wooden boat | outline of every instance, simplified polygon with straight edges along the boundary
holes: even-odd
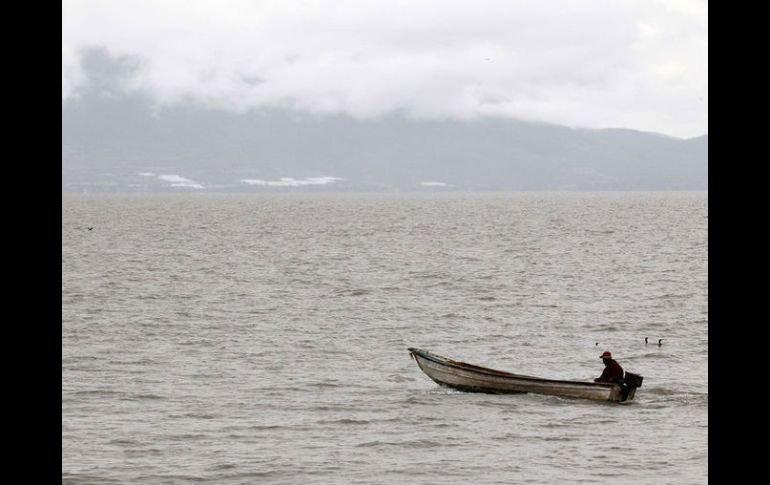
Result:
[[[434,381],[440,385],[468,392],[494,393],[498,394],[531,393],[617,402],[623,402],[634,398],[636,388],[641,386],[643,377],[626,371],[623,383],[602,383],[547,379],[511,373],[456,361],[416,348],[409,348],[410,356],[414,358],[421,370]]]

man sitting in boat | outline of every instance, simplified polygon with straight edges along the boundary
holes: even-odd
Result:
[[[624,375],[624,370],[612,357],[611,351],[604,351],[601,357],[605,366],[603,372],[599,378],[594,379],[594,382],[604,382],[611,383],[622,382]]]

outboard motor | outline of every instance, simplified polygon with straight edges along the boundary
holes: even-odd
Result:
[[[624,380],[622,381],[630,387],[641,387],[643,379],[643,376],[629,372],[625,372]]]
[[[636,388],[642,386],[643,376],[629,372],[625,372],[623,381],[621,381],[622,392],[623,402],[634,397]]]

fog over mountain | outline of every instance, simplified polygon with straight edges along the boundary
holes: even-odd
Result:
[[[190,101],[159,107],[142,92],[119,89],[123,66],[96,61],[90,66],[91,84],[76,97],[62,101],[62,188],[64,192],[132,191],[224,191],[257,192],[297,190],[314,191],[570,190],[708,190],[708,136],[684,140],[658,134],[622,129],[590,130],[490,117],[469,121],[443,120],[416,120],[399,114],[363,120],[343,115],[316,115],[280,109],[235,113]]]

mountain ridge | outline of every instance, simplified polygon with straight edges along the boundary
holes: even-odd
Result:
[[[597,130],[498,118],[483,118],[475,121],[411,120],[399,115],[364,121],[340,115],[330,116],[308,115],[279,110],[233,113],[186,103],[157,110],[149,99],[141,95],[91,94],[62,103],[62,191],[150,191],[187,190],[238,191],[294,190],[391,191],[428,190],[423,182],[433,182],[429,190],[708,190],[708,135],[682,139],[656,133],[614,128]],[[335,178],[319,183],[319,177]],[[180,182],[171,176],[192,182]]]

